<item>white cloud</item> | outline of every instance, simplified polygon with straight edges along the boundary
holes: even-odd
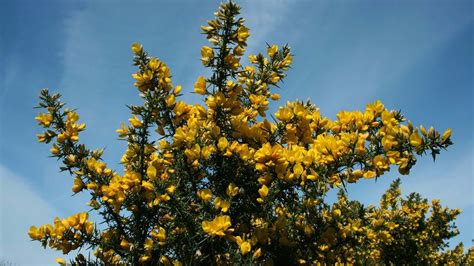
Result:
[[[28,230],[31,225],[39,225],[51,222],[54,217],[59,215],[58,211],[38,195],[34,188],[23,178],[12,172],[4,166],[0,164],[0,182],[1,186],[0,195],[0,260],[11,263],[14,265],[50,265],[54,263],[54,259],[63,254],[48,249],[44,250],[38,241],[33,242],[29,239]]]

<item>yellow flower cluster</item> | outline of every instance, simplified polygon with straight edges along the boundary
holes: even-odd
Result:
[[[41,126],[45,127],[49,127],[51,123],[53,120],[53,115],[49,113],[45,114],[40,113],[36,118],[35,116],[35,120],[37,120]]]
[[[231,225],[231,221],[230,217],[226,215],[221,215],[223,216],[218,216],[211,221],[203,221],[202,223],[202,227],[205,233],[206,233],[212,236],[224,236],[228,230]]]
[[[68,253],[72,250],[74,250],[81,246],[85,240],[93,234],[94,228],[94,223],[88,220],[88,213],[85,212],[79,213],[64,219],[55,218],[53,225],[49,224],[43,225],[38,228],[34,226],[31,226],[28,233],[31,239],[40,241],[52,248],[63,251],[64,255]]]
[[[401,198],[401,192],[399,188],[400,180],[395,180],[381,199],[381,209],[370,206],[361,214],[359,203],[348,201],[347,197],[343,191],[339,192],[338,200],[331,208],[324,211],[323,216],[325,227],[316,253],[319,261],[324,261],[334,263],[359,263],[363,257],[365,262],[370,262],[374,263],[382,261],[389,262],[397,261],[401,263],[409,263],[415,261],[430,264],[436,264],[450,259],[458,262],[464,259],[469,259],[469,253],[463,258],[462,246],[456,248],[457,252],[439,253],[440,247],[446,245],[434,240],[446,235],[457,235],[456,231],[448,227],[438,227],[440,222],[445,224],[453,219],[461,212],[456,209],[452,210],[441,208],[439,201],[435,200],[430,204],[415,193],[411,194],[405,199]],[[301,220],[314,218],[312,217],[301,217]],[[431,209],[431,213],[428,217],[428,209]]]
[[[80,124],[75,123],[79,120],[78,114],[70,110],[66,112],[67,118],[64,125],[62,125],[61,130],[57,135],[52,131],[47,131],[42,134],[37,134],[38,142],[49,142],[53,137],[57,137],[57,141],[60,143],[64,143],[66,140],[70,141],[75,142],[79,140],[78,133],[84,130],[86,126],[84,123]],[[38,123],[44,127],[49,127],[53,121],[54,109],[50,108],[53,112],[45,114],[40,114],[34,118],[40,122]],[[52,153],[55,154],[58,149],[56,145],[55,149],[52,149]]]
[[[132,50],[138,58],[142,60],[143,69],[138,72],[132,75],[132,76],[136,81],[134,85],[142,92],[155,89],[157,87],[170,89],[167,85],[171,82],[170,69],[161,61],[157,58],[148,59],[144,53],[142,48],[140,44],[136,43],[132,45]]]

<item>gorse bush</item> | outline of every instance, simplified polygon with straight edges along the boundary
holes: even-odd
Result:
[[[433,129],[417,128],[405,120],[400,112],[386,109],[380,101],[369,104],[364,111],[340,111],[334,121],[320,115],[319,109],[309,102],[294,101],[283,104],[273,116],[267,113],[269,101],[278,101],[279,95],[273,92],[284,78],[293,60],[289,46],[269,45],[265,54],[249,55],[247,67],[241,63],[249,33],[235,3],[228,2],[221,5],[215,15],[202,29],[210,44],[201,48],[202,64],[211,70],[208,77],[198,76],[193,91],[201,95],[205,104],[188,104],[181,100],[181,86],[173,85],[169,67],[157,58],[149,56],[140,44],[133,44],[134,64],[138,69],[133,77],[144,104],[130,107],[132,117],[116,131],[128,145],[121,159],[123,173],[111,170],[101,158],[103,150],[92,150],[79,142],[79,133],[85,129],[76,112],[65,107],[58,94],[51,95],[46,89],[41,92],[39,107],[46,110],[35,118],[45,130],[38,138],[40,142],[52,143],[51,154],[63,162],[61,170],[69,172],[73,178],[72,192],[90,194],[90,210],[62,219],[56,218],[52,224],[29,228],[29,236],[43,245],[67,253],[79,249],[71,264],[99,264],[208,265],[222,264],[309,265],[320,263],[348,263],[367,264],[382,263],[407,264],[472,263],[472,252],[465,252],[461,244],[450,251],[447,241],[459,233],[453,223],[460,210],[442,207],[438,201],[429,202],[414,192],[404,199],[399,189],[400,181],[396,180],[381,198],[379,207],[369,206],[348,199],[345,187],[362,179],[376,179],[394,167],[405,176],[415,164],[417,155],[429,153],[434,157],[451,144],[451,129],[441,134]],[[339,189],[337,200],[332,204],[325,202],[325,195],[332,189]],[[88,212],[96,211],[102,227],[89,220]],[[65,259],[57,258],[57,263],[66,264]]]

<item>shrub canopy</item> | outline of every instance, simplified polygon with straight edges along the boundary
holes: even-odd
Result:
[[[73,177],[72,193],[88,193],[90,210],[62,219],[56,218],[52,224],[29,228],[29,236],[43,245],[67,253],[80,249],[76,258],[70,263],[187,265],[242,264],[285,265],[327,263],[366,263],[425,264],[472,262],[472,253],[464,253],[462,243],[450,251],[447,240],[459,233],[452,222],[461,211],[442,207],[437,199],[431,202],[414,193],[403,199],[399,187],[401,181],[395,180],[380,201],[380,206],[367,206],[348,199],[345,187],[362,179],[377,179],[393,167],[406,176],[415,164],[417,155],[429,153],[435,158],[438,153],[452,144],[450,128],[442,134],[432,128],[415,127],[398,112],[389,110],[379,101],[368,104],[364,111],[339,112],[335,120],[322,116],[318,108],[309,102],[293,101],[282,105],[274,115],[267,114],[269,103],[280,98],[275,92],[293,62],[289,46],[268,45],[266,54],[248,55],[248,66],[242,63],[249,33],[235,3],[229,2],[221,4],[215,16],[202,30],[211,44],[201,48],[202,62],[212,75],[197,77],[193,92],[202,95],[205,104],[188,104],[181,100],[181,86],[172,85],[170,68],[158,58],[149,56],[139,43],[132,44],[133,64],[138,68],[133,77],[143,103],[139,106],[130,105],[131,118],[117,130],[119,138],[127,142],[127,148],[121,159],[123,172],[111,170],[101,158],[103,150],[92,150],[79,142],[79,134],[85,127],[74,110],[65,108],[58,94],[51,95],[46,89],[41,92],[39,107],[45,109],[36,118],[45,131],[37,136],[40,142],[52,143],[51,154],[63,162],[61,169]],[[90,211],[96,211],[104,224],[100,228],[87,218]],[[327,191],[339,188],[337,202],[325,202]],[[65,259],[57,258],[57,263],[66,264]]]

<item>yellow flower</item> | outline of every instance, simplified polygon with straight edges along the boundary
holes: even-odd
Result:
[[[36,137],[37,137],[39,142],[45,142],[47,138],[45,134],[37,134]]]
[[[279,76],[274,72],[271,77],[271,83],[274,84],[281,80],[280,76]]]
[[[249,29],[247,27],[243,26],[240,26],[237,31],[237,35],[238,41],[243,42],[245,42],[249,36]]]
[[[142,182],[142,187],[146,190],[150,191],[154,191],[155,187],[154,186],[151,182],[145,181]]]
[[[182,86],[180,85],[176,86],[176,87],[173,92],[173,94],[178,95],[176,94],[180,94],[182,90]]]
[[[76,112],[72,111],[68,111],[67,114],[67,121],[70,122],[74,123],[74,122],[78,121],[79,117],[79,116]]]
[[[148,63],[148,68],[154,71],[155,70],[159,67],[160,64],[157,58],[152,58]]]
[[[292,113],[291,109],[290,109],[286,107],[280,107],[276,114],[275,114],[277,119],[281,120],[283,122],[288,122],[293,117],[293,113]]]
[[[149,165],[147,169],[147,175],[150,179],[154,180],[155,179],[157,175],[157,171],[155,167],[153,165]]]
[[[175,192],[176,188],[176,186],[172,185],[170,185],[170,186],[166,188],[166,191],[171,194],[173,194]]]
[[[390,222],[386,223],[386,224],[389,230],[393,230],[399,226],[399,225],[393,222]]]
[[[301,175],[304,171],[304,169],[300,163],[297,163],[293,168],[293,172],[297,177],[301,176]]]
[[[162,227],[158,227],[160,228],[155,229],[151,232],[151,236],[155,239],[159,241],[158,244],[160,245],[164,245],[166,242],[166,230]]]
[[[201,76],[200,75],[194,85],[194,92],[200,94],[205,94],[207,92],[206,89],[206,82],[205,77]]]
[[[373,162],[375,167],[380,170],[385,171],[389,169],[389,161],[385,157],[381,155],[378,155],[373,158]]]
[[[230,206],[230,204],[229,202],[224,200],[219,197],[216,197],[214,201],[214,205],[216,209],[221,209],[222,212],[227,212]]]
[[[167,106],[168,107],[172,107],[175,103],[175,95],[173,94],[168,95],[165,99],[165,102]]]
[[[53,117],[52,114],[49,113],[45,114],[40,113],[39,115],[35,117],[35,121],[36,119],[39,123],[41,125],[45,127],[48,127],[51,123],[53,121]]]
[[[248,58],[250,62],[254,64],[258,63],[257,56],[255,55],[249,55]]]
[[[249,242],[245,241],[240,244],[240,251],[242,255],[246,255],[249,251],[250,253],[251,248],[251,244]]]
[[[273,58],[275,54],[276,54],[278,50],[278,46],[277,45],[273,45],[267,49],[267,53],[270,58]]]
[[[261,248],[258,248],[253,254],[252,259],[255,260],[259,258],[262,254],[262,252]]]
[[[244,54],[245,50],[245,48],[239,45],[235,47],[234,50],[234,54],[238,56],[242,56]]]
[[[92,222],[87,222],[85,225],[85,230],[88,235],[92,235],[94,228],[94,223]]]
[[[204,190],[199,190],[197,193],[198,197],[205,202],[208,202],[212,197],[212,193],[210,189],[202,189]]]
[[[307,224],[304,227],[304,231],[305,235],[309,236],[308,237],[312,235],[314,233],[314,229],[311,225]]]
[[[85,185],[82,180],[81,178],[77,177],[74,180],[74,184],[72,188],[72,190],[74,193],[78,193],[79,192],[83,189]]]
[[[214,55],[213,50],[213,49],[207,46],[203,46],[201,49],[201,59],[203,64],[206,65],[208,64]]]
[[[265,185],[263,185],[258,191],[259,194],[261,198],[265,198],[268,194],[269,190],[267,186]]]
[[[122,239],[120,243],[120,247],[125,250],[129,250],[131,246],[131,245],[127,240],[123,239]]]
[[[368,179],[376,177],[377,175],[375,171],[367,170],[369,171],[367,171],[363,174],[364,178]]]
[[[151,84],[151,80],[153,79],[153,74],[151,70],[148,70],[143,73],[137,72],[139,73],[132,74],[132,76],[136,81],[133,85],[140,89],[139,90],[143,92],[147,90]]]
[[[286,56],[283,61],[282,64],[283,67],[289,67],[287,66],[291,65],[292,61],[292,56],[293,55],[290,54],[286,55]]]
[[[61,151],[60,151],[59,147],[55,144],[54,143],[52,147],[51,147],[50,151],[53,155],[57,155],[60,154]]]
[[[381,102],[380,100],[376,100],[375,102],[371,104],[367,104],[366,109],[366,111],[374,113],[376,115],[380,115],[385,108],[385,107]]]
[[[129,119],[129,121],[132,125],[133,127],[138,128],[142,127],[143,125],[139,118],[135,115],[133,115],[133,117]]]
[[[170,263],[169,259],[165,256],[161,256],[159,260],[159,262],[165,265],[170,265]]]
[[[205,32],[203,33],[208,33],[214,30],[214,27],[210,26],[201,26],[201,29]]]
[[[280,99],[280,95],[275,93],[276,94],[271,94],[270,97],[272,100],[276,100],[275,101]]]
[[[39,230],[38,230],[36,226],[31,226],[28,232],[29,237],[34,240],[39,240],[43,238],[43,236]]]
[[[239,187],[237,187],[234,183],[230,183],[227,188],[226,190],[226,194],[231,197],[236,196],[239,192]]]
[[[230,55],[226,56],[224,60],[228,66],[232,69],[237,69],[240,65],[239,60],[241,59],[238,57],[233,56],[235,55],[229,54]]]
[[[228,140],[224,137],[220,137],[222,138],[219,138],[217,146],[218,146],[218,147],[221,151],[225,151],[225,149],[226,149],[228,145]]]
[[[445,142],[449,137],[450,139],[451,133],[451,128],[449,128],[443,133],[442,137],[442,141]]]
[[[88,182],[87,187],[88,189],[93,190],[97,189],[98,187],[97,183],[93,182],[89,183]]]
[[[203,221],[202,224],[203,231],[208,234],[212,236],[224,236],[226,231],[228,230],[231,225],[231,220],[229,216],[225,215],[215,217],[212,221]]]
[[[119,137],[125,137],[129,132],[128,128],[125,124],[125,123],[122,122],[120,128],[116,130],[116,133],[120,134],[119,135]]]
[[[62,258],[56,258],[55,260],[58,264],[62,265],[66,265],[66,261]]]
[[[414,132],[410,135],[410,144],[416,148],[417,147],[421,146],[423,142],[423,140],[419,134],[416,131]]]
[[[150,256],[144,255],[145,256],[141,256],[139,259],[139,262],[142,263],[144,263],[150,260],[151,258]]]
[[[143,48],[141,44],[135,42],[135,43],[132,44],[131,48],[134,54],[138,55],[139,54],[143,51]]]

